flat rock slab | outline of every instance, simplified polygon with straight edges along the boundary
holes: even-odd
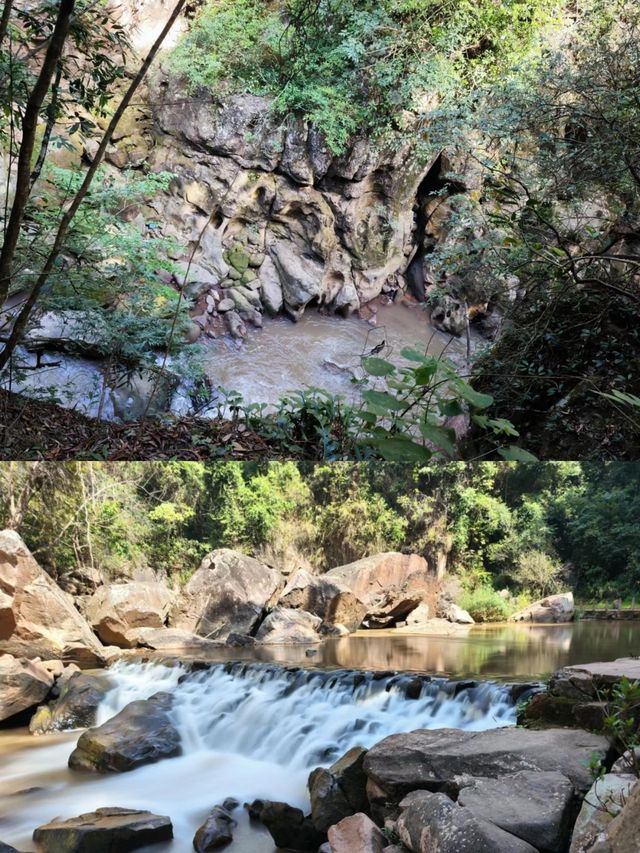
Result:
[[[577,791],[586,792],[592,783],[589,765],[593,755],[604,759],[610,748],[605,737],[579,730],[549,729],[538,731],[509,727],[480,732],[471,732],[454,729],[420,730],[387,737],[369,750],[364,760],[364,769],[369,779],[381,792],[376,799],[390,798],[396,802],[409,792],[419,789],[434,791],[450,790],[456,792],[461,788],[459,776],[496,778],[526,770],[557,771],[570,779]]]
[[[541,850],[551,853],[561,853],[565,850],[569,836],[574,798],[574,786],[565,775],[554,771],[523,771],[498,779],[482,778],[474,779],[471,785],[461,789],[457,802],[472,812],[476,817],[490,822]]]
[[[626,677],[630,680],[640,680],[640,658],[625,657],[609,662],[599,662],[565,667],[563,671],[576,672],[581,672],[589,674],[593,678],[607,682],[614,682]]]
[[[126,853],[154,843],[171,840],[174,836],[170,817],[154,815],[151,812],[112,807],[104,808],[63,821],[55,821],[37,828],[33,834],[33,839],[39,846],[43,853],[116,853]]]

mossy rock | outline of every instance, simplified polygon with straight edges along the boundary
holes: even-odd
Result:
[[[542,728],[558,726],[576,727],[580,726],[575,714],[576,702],[570,698],[554,696],[548,693],[538,693],[518,712],[518,724],[531,728]]]
[[[225,259],[235,270],[241,274],[245,273],[249,266],[249,262],[250,258],[248,253],[243,249],[237,245],[227,251]]]

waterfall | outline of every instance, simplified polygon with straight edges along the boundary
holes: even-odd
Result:
[[[24,849],[34,827],[57,816],[70,817],[105,805],[143,808],[172,817],[176,840],[165,848],[173,853],[188,851],[193,834],[212,806],[231,795],[243,803],[257,797],[286,801],[302,808],[308,808],[306,783],[311,768],[328,764],[355,745],[369,747],[389,734],[421,728],[452,727],[476,731],[515,723],[516,701],[531,688],[488,682],[458,681],[423,676],[362,672],[351,670],[308,670],[256,663],[213,664],[204,670],[177,663],[173,664],[120,661],[109,670],[111,687],[98,709],[97,721],[101,724],[135,699],[144,699],[162,690],[173,693],[172,719],[181,736],[182,755],[124,773],[99,776],[70,772],[65,765],[78,737],[78,732],[30,739],[33,747],[10,756],[3,766],[4,785],[0,789],[0,827],[2,840]],[[239,824],[230,853],[269,853],[274,847],[265,833],[251,826],[240,809]]]

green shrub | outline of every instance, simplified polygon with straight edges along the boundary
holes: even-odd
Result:
[[[464,593],[459,603],[461,607],[469,612],[476,622],[498,622],[507,620],[513,610],[508,602],[495,590],[486,585]]]
[[[500,0],[459,0],[454,4],[442,4],[433,0],[320,0],[311,4],[306,0],[279,0],[270,4],[255,0],[208,0],[169,58],[173,70],[184,77],[193,91],[203,86],[220,96],[235,91],[274,96],[276,110],[281,116],[296,112],[324,132],[328,145],[335,153],[346,149],[349,138],[358,130],[380,133],[389,129],[397,130],[403,123],[405,110],[421,112],[436,94],[445,95],[477,84],[526,53],[536,33],[551,20],[550,13],[560,5],[556,0]]]

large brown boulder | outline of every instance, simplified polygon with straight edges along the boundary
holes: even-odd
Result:
[[[174,597],[171,591],[162,583],[129,582],[99,587],[85,604],[85,615],[104,644],[111,644],[124,648],[132,648],[138,645],[138,630],[146,628],[160,628],[165,625]]]
[[[30,661],[26,659],[17,659],[10,655],[4,654],[0,656],[0,721],[6,720],[29,709],[34,707],[44,700],[53,686],[54,678],[39,661]]]
[[[283,579],[278,571],[253,558],[229,549],[218,549],[207,556],[187,584],[181,608],[172,621],[176,627],[196,633],[200,636],[223,641],[232,633],[251,634],[260,622],[264,613],[274,602],[283,584]]]
[[[549,729],[538,731],[508,727],[478,732],[463,731],[456,729],[419,730],[387,737],[370,749],[364,760],[364,769],[375,790],[375,800],[397,802],[406,794],[417,789],[456,792],[462,787],[461,776],[495,778],[525,770],[556,771],[569,778],[577,791],[587,792],[592,782],[589,766],[593,756],[604,760],[609,751],[609,743],[605,737],[579,730]]]
[[[125,853],[159,842],[169,841],[174,837],[170,817],[155,815],[149,812],[115,807],[103,808],[66,820],[54,820],[36,829],[32,836],[42,853]]]
[[[512,615],[509,621],[517,621],[541,623],[560,623],[572,621],[575,614],[574,595],[570,592],[549,596],[535,602],[528,607]]]
[[[121,711],[101,726],[89,729],[82,734],[75,749],[70,755],[69,765],[72,769],[99,772],[124,772],[148,763],[180,754],[180,736],[170,719],[169,713],[172,702],[171,694],[159,693],[146,700],[138,700],[130,703]]]
[[[385,627],[403,619],[423,602],[431,602],[435,597],[438,585],[436,576],[422,557],[414,554],[406,555],[395,552],[388,552],[364,558],[355,562],[335,568],[325,574],[326,579],[345,585],[366,607],[366,622],[371,627]]]
[[[93,633],[88,623],[75,607],[72,597],[62,591],[52,579],[41,569],[20,537],[14,530],[0,531],[0,651],[20,657],[51,659],[62,659],[75,662],[85,667],[101,665],[104,661],[102,644]]]
[[[342,625],[350,631],[355,631],[361,624],[366,614],[367,606],[356,597],[347,585],[337,579],[326,576],[316,576],[304,570],[299,570],[289,580],[279,599],[279,606],[304,610],[321,618],[324,623],[331,625]]]

